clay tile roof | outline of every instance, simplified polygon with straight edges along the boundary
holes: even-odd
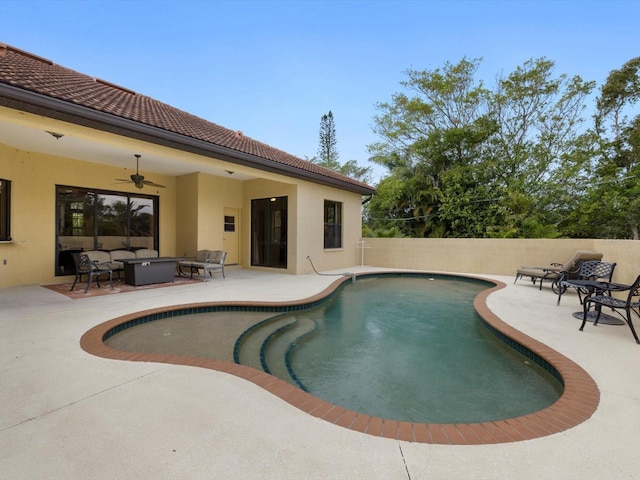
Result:
[[[0,43],[0,82],[18,88],[90,109],[202,141],[234,151],[253,156],[281,165],[284,171],[300,170],[309,173],[318,180],[327,179],[337,186],[363,193],[374,193],[373,187],[292,155],[246,136],[241,132],[228,129],[146,96],[103,80],[95,78],[55,64],[51,61],[7,45]]]

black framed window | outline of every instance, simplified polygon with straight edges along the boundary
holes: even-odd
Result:
[[[324,249],[342,248],[342,203],[340,202],[325,200],[324,203]]]
[[[235,232],[236,230],[235,217],[233,216],[229,216],[225,215],[224,218],[224,231],[227,232]]]
[[[11,181],[3,179],[0,179],[0,241],[11,241],[10,228],[10,213]]]
[[[158,196],[99,190],[77,187],[56,185],[56,275],[68,275],[74,273],[73,253],[89,250],[124,250],[152,249],[159,250],[159,239],[158,218],[159,200]]]

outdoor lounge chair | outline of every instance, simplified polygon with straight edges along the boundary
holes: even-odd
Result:
[[[528,267],[522,267],[518,269],[515,278],[514,285],[518,279],[526,276],[529,277],[534,285],[539,281],[539,288],[541,291],[543,281],[547,280],[552,282],[552,290],[557,294],[556,283],[560,278],[562,274],[566,274],[566,278],[577,278],[577,274],[582,261],[593,260],[601,260],[604,254],[597,252],[580,250],[575,252],[569,260],[564,263],[552,263],[548,266]]]
[[[616,263],[612,263],[600,261],[583,261],[580,266],[576,279],[572,279],[568,278],[568,274],[563,273],[556,283],[557,284],[558,296],[557,305],[559,305],[562,296],[568,288],[575,288],[578,294],[580,304],[583,304],[582,295],[587,295],[592,292],[593,288],[587,284],[594,281],[607,282],[611,282]]]
[[[75,263],[76,271],[74,281],[70,291],[72,291],[78,281],[81,281],[82,275],[87,275],[87,283],[84,294],[86,293],[95,277],[97,286],[99,287],[99,277],[102,275],[108,275],[111,288],[113,289],[112,274],[112,270],[108,263],[100,263],[92,261],[86,253],[74,253],[73,258]]]
[[[609,284],[610,291],[619,292],[628,292],[626,299],[622,299],[614,297],[602,291],[597,292],[593,295],[589,295],[584,299],[583,306],[583,321],[579,329],[582,332],[586,323],[590,307],[593,305],[598,313],[593,323],[596,327],[601,315],[601,311],[603,306],[611,309],[623,319],[628,324],[635,339],[636,343],[640,344],[640,340],[633,326],[631,312],[635,313],[635,315],[640,317],[640,277],[639,275],[631,286],[623,286],[619,284]],[[618,310],[624,310],[625,314],[624,316]]]

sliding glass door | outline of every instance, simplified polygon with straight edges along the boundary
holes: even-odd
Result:
[[[260,266],[278,268],[287,268],[287,197],[273,197],[269,198],[252,200],[252,207],[251,212],[252,220],[251,265]]]
[[[89,250],[116,250],[120,249],[135,250],[143,248],[158,249],[158,197],[118,192],[101,191],[77,187],[56,186],[56,275],[68,275],[74,273],[73,253]]]

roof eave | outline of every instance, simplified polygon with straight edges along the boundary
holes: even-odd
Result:
[[[9,85],[0,83],[0,105],[17,110],[23,111],[131,138],[241,165],[341,189],[364,195],[375,194],[375,189],[365,185],[357,185],[290,166],[194,138],[72,103]]]

